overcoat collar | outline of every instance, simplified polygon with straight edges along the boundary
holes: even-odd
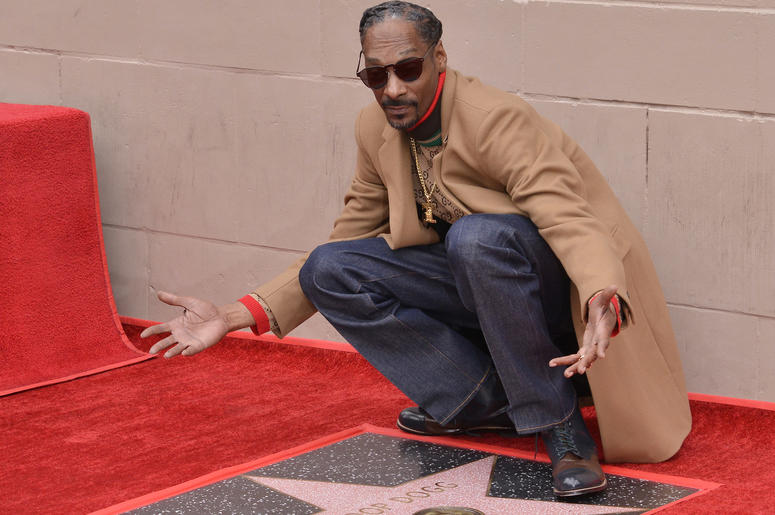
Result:
[[[449,127],[452,116],[453,107],[458,77],[458,72],[452,69],[447,69],[447,72],[441,99],[441,116],[442,144],[446,143],[448,136]]]

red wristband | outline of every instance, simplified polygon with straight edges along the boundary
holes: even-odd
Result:
[[[250,312],[256,324],[251,327],[252,332],[257,335],[260,335],[270,330],[270,325],[268,316],[259,302],[252,296],[248,294],[238,300],[240,301]]]
[[[617,295],[614,295],[611,300],[611,304],[613,304],[615,310],[616,318],[616,324],[615,328],[611,331],[611,337],[614,337],[618,335],[621,329],[622,320],[621,317],[621,308],[619,298]]]
[[[621,313],[621,307],[618,295],[614,295],[611,299],[610,303],[614,306],[614,309],[616,317],[616,325],[612,331],[610,336],[614,337],[618,335],[621,329],[622,322]],[[588,305],[592,303],[596,298],[602,294],[602,290],[596,294],[592,296],[588,302]]]

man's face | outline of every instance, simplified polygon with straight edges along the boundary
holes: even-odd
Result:
[[[390,18],[367,29],[362,45],[364,60],[364,67],[392,65],[413,57],[425,57],[422,74],[414,81],[406,82],[397,77],[392,68],[388,68],[388,80],[385,86],[374,91],[375,98],[382,107],[389,124],[396,129],[406,129],[414,125],[429,108],[433,100],[438,82],[438,76],[446,68],[446,54],[440,41],[426,56],[429,45],[420,38],[411,22],[401,19]]]

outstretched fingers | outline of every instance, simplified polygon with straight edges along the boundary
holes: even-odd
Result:
[[[149,353],[152,354],[156,354],[162,350],[177,342],[177,340],[174,335],[170,335],[156,343],[150,348]]]
[[[549,367],[568,366],[563,373],[565,377],[569,378],[576,374],[583,374],[592,367],[593,362],[597,359],[594,349],[580,349],[580,351],[576,353],[552,359],[549,363]]]
[[[588,318],[579,352],[555,358],[549,361],[549,367],[566,366],[564,376],[569,378],[576,374],[583,374],[592,367],[595,360],[605,358],[607,348],[610,344],[610,335],[616,324],[616,315],[614,310],[609,306],[612,298],[616,294],[617,288],[614,284],[605,288],[590,301]]]
[[[169,292],[159,290],[157,293],[157,297],[163,302],[169,305],[181,307],[193,311],[197,305],[201,305],[201,300],[197,299],[193,297],[177,295]]]
[[[182,342],[178,343],[164,354],[164,358],[171,358],[181,354],[188,355],[185,351],[189,348],[189,345]]]
[[[610,344],[610,335],[611,329],[609,329],[607,325],[601,323],[602,327],[598,331],[597,337],[595,341],[595,347],[594,351],[597,358],[605,358],[605,352]]]
[[[171,332],[171,330],[167,322],[161,324],[153,325],[143,330],[140,335],[143,339],[144,338],[154,335]]]
[[[563,373],[565,377],[569,378],[576,374],[583,374],[592,367],[593,362],[600,357],[599,354],[600,341],[596,334],[595,327],[588,325],[582,340],[582,345],[579,350],[575,353],[555,358],[549,361],[549,367],[563,366],[567,367]]]
[[[183,308],[183,314],[185,315],[186,311],[193,311],[194,306],[196,303],[196,298],[181,296],[171,293],[159,290],[157,293],[157,297],[163,302],[169,305]],[[171,332],[172,330],[172,323],[179,319],[179,317],[164,323],[154,325],[147,328],[141,332],[140,337],[145,338],[154,335]]]
[[[578,353],[568,355],[555,358],[549,361],[549,366],[552,367],[567,365],[573,365],[578,361],[580,354]]]

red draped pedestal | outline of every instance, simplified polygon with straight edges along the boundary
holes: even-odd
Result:
[[[76,109],[51,106],[31,106],[0,103],[0,395],[70,379],[144,360],[150,357],[134,347],[127,339],[120,325],[110,286],[103,244],[89,115]]]

